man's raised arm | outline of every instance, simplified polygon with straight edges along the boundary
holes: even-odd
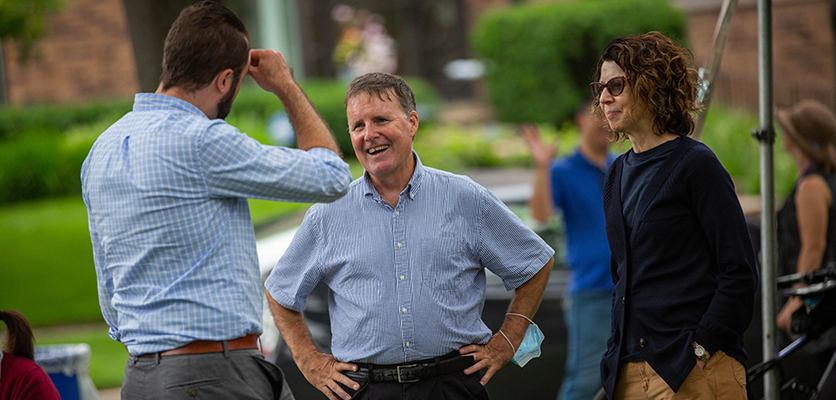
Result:
[[[305,94],[293,78],[292,73],[281,53],[275,51],[262,49],[253,49],[250,54],[250,59],[249,73],[263,90],[276,94],[283,105],[296,135],[298,149],[304,150],[319,147],[331,150],[342,157],[333,133],[321,117]]]

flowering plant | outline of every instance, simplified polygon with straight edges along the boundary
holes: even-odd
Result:
[[[383,17],[365,10],[356,11],[348,5],[338,5],[332,11],[332,18],[343,27],[338,41],[333,53],[333,61],[342,70],[342,74],[352,77],[361,75],[370,72],[381,72],[394,73],[397,68],[397,57],[394,39],[385,30]]]

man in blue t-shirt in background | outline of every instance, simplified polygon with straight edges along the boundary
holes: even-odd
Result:
[[[533,218],[541,223],[547,222],[557,208],[562,213],[567,241],[566,250],[566,263],[572,272],[564,302],[564,321],[567,329],[568,347],[565,376],[558,395],[559,400],[590,400],[601,386],[599,366],[601,356],[605,353],[610,331],[613,284],[609,269],[610,255],[605,229],[603,206],[603,181],[606,170],[614,158],[608,151],[611,136],[609,130],[591,115],[590,101],[585,101],[578,109],[574,119],[581,137],[577,151],[573,155],[554,161],[559,143],[545,144],[536,126],[524,126],[522,135],[531,153],[535,166],[534,190],[529,205]]]

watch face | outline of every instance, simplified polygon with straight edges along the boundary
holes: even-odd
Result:
[[[695,355],[698,357],[702,357],[705,355],[705,351],[703,348],[699,347],[698,347],[696,348],[695,349]]]

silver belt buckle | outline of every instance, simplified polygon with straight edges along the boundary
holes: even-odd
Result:
[[[418,365],[416,364],[412,364],[410,365],[398,366],[396,367],[398,376],[398,382],[403,384],[404,383],[412,383],[420,381],[418,380],[420,379],[408,380],[403,380],[401,375],[401,371],[403,367],[404,369],[408,368],[415,367]]]

